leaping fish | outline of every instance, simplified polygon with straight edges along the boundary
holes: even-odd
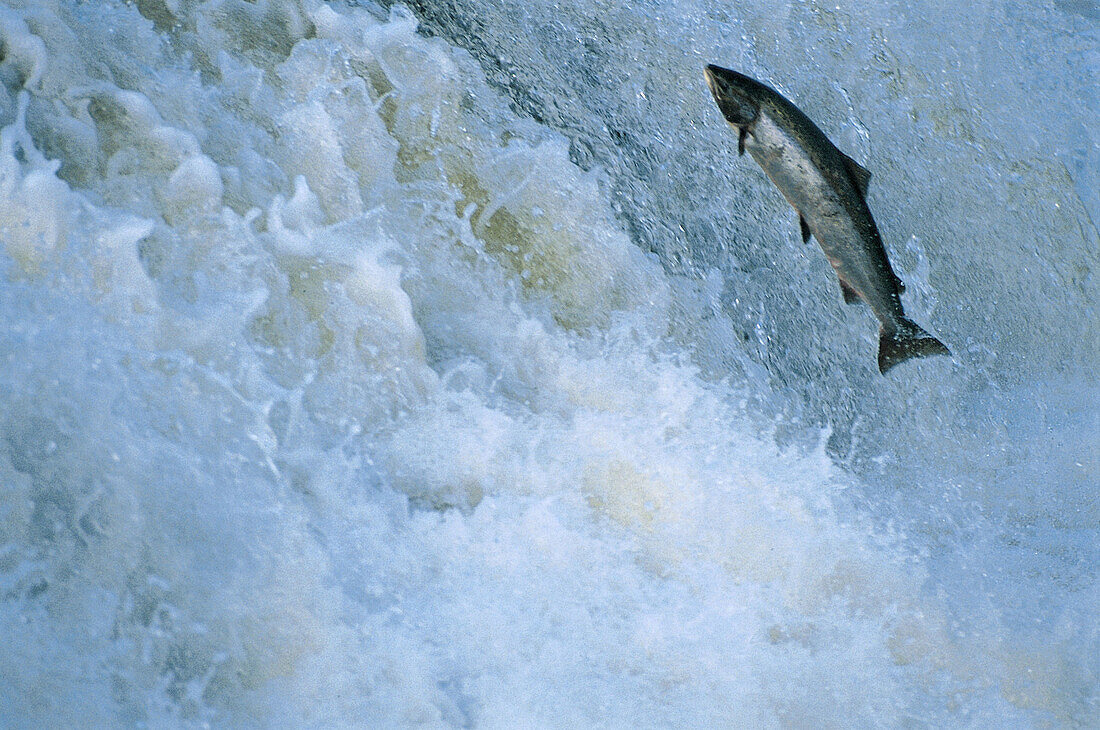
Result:
[[[737,132],[739,156],[748,151],[799,214],[803,242],[815,237],[838,276],[844,300],[849,304],[861,300],[867,303],[881,323],[878,362],[881,373],[910,358],[951,353],[944,344],[906,317],[899,297],[904,287],[889,263],[877,226],[866,203],[866,192],[871,173],[840,151],[802,111],[772,88],[745,75],[714,65],[707,65],[705,78],[719,108]]]

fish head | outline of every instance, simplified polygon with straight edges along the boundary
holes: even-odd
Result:
[[[760,105],[757,100],[759,83],[742,74],[711,64],[706,67],[705,75],[708,86],[720,110],[730,124],[742,129],[750,127],[756,120],[760,112]]]

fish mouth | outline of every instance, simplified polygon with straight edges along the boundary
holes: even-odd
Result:
[[[737,95],[747,99],[751,99],[756,88],[761,84],[750,77],[735,71],[713,64],[709,64],[705,67],[704,74],[708,84],[712,91],[717,90],[724,95]]]
[[[746,76],[714,64],[709,64],[705,67],[704,74],[708,86],[719,108],[729,123],[739,127],[751,125],[757,118],[759,107],[754,95],[753,80]]]
[[[705,67],[704,74],[707,85],[711,92],[716,98],[718,94],[716,88],[717,78],[717,73],[721,71],[721,68],[713,64],[709,64]]]

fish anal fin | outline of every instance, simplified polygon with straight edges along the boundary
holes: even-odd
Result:
[[[799,218],[801,234],[803,243],[807,243],[812,235],[809,225],[805,218],[801,214]]]
[[[743,126],[739,129],[738,146],[738,155],[743,156],[745,152],[745,143],[748,133],[748,128]]]
[[[854,304],[861,301],[860,295],[850,286],[844,281],[840,279],[840,285],[844,301],[847,304]]]
[[[842,152],[841,153],[844,164],[861,195],[866,196],[869,183],[871,176],[871,172],[866,169],[854,160]]]

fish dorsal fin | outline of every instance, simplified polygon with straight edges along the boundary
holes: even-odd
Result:
[[[842,152],[841,153],[844,164],[857,188],[862,195],[866,196],[871,173],[854,160]]]
[[[854,304],[861,301],[861,297],[851,286],[841,279],[840,284],[844,301],[847,304]]]

